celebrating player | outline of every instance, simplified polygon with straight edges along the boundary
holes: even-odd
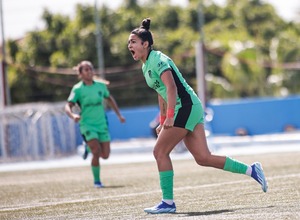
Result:
[[[94,80],[94,71],[92,63],[88,61],[83,61],[78,64],[77,69],[81,81],[74,85],[68,98],[68,102],[65,106],[65,110],[68,116],[76,122],[79,122],[80,126],[80,131],[85,141],[91,150],[92,156],[91,167],[94,179],[94,186],[101,189],[103,185],[100,179],[100,163],[99,158],[108,159],[110,152],[110,138],[103,100],[106,99],[108,103],[116,113],[121,123],[125,123],[125,119],[121,114],[115,100],[109,91],[105,83],[98,80]],[[77,103],[81,110],[81,114],[74,113],[72,109]]]
[[[158,100],[160,111],[160,124],[157,128],[158,137],[153,152],[158,167],[160,182],[162,193],[162,201],[157,205],[153,207],[144,209],[145,212],[154,214],[159,213],[172,213],[176,211],[176,207],[173,198],[173,171],[172,162],[170,158],[170,153],[179,142],[183,140],[187,148],[191,153],[198,165],[212,167],[235,173],[245,174],[255,179],[261,186],[263,191],[267,192],[267,182],[265,178],[261,164],[257,162],[250,165],[245,164],[229,157],[213,155],[208,148],[204,128],[203,108],[199,99],[193,90],[187,83],[173,61],[167,56],[161,52],[153,49],[153,42],[152,33],[149,31],[150,27],[150,19],[148,18],[143,20],[141,26],[133,30],[129,36],[128,43],[128,48],[134,60],[139,60],[143,62],[142,69],[146,82],[150,88],[153,88],[158,94]]]

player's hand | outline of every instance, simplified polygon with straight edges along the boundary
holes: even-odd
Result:
[[[166,118],[166,119],[163,125],[163,128],[166,129],[173,127],[174,123],[174,118]]]
[[[156,129],[156,133],[158,136],[163,127],[160,123]]]
[[[121,115],[120,114],[119,119],[121,123],[125,123],[126,121],[126,119]]]
[[[72,115],[73,120],[77,123],[81,118],[81,116],[77,114],[73,114],[73,117]]]

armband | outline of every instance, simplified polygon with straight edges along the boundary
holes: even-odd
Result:
[[[174,109],[167,109],[167,118],[174,118]]]
[[[164,115],[160,115],[159,120],[161,126],[164,122],[166,118],[166,116]]]

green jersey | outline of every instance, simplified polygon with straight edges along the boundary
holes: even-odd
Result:
[[[159,51],[151,50],[146,61],[143,65],[142,68],[143,73],[148,86],[153,89],[162,96],[162,97],[167,103],[167,96],[166,87],[161,79],[161,74],[167,70],[171,70],[177,88],[177,92],[176,109],[180,108],[181,106],[199,104],[201,103],[198,97],[194,91],[187,83],[178,69],[172,60],[166,55]]]
[[[107,126],[107,121],[106,117],[105,110],[103,103],[104,98],[108,98],[110,95],[109,91],[104,83],[99,82],[95,80],[92,85],[85,85],[82,81],[74,85],[68,98],[68,102],[77,103],[81,109],[81,120],[79,121],[80,125],[82,131],[90,127],[96,127]]]

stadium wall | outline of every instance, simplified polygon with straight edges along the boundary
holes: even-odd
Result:
[[[79,131],[79,126],[64,113],[64,103],[32,103],[24,105],[8,107],[0,111],[0,162],[27,160],[37,160],[53,158],[74,154],[78,145],[82,144],[82,138]],[[237,129],[242,129],[246,130],[248,135],[255,135],[281,132],[285,131],[287,125],[295,129],[300,129],[300,96],[293,96],[284,98],[271,98],[253,99],[213,102],[207,103],[207,116],[211,116],[212,120],[205,125],[215,135],[237,135]],[[121,109],[122,114],[126,117],[126,124],[121,124],[112,109],[107,111],[107,115],[112,141],[123,140],[135,138],[147,138],[152,137],[152,131],[150,127],[150,123],[157,115],[159,110],[157,106],[146,106],[148,107],[128,108]]]
[[[287,131],[290,129],[300,129],[300,96],[289,96],[291,97],[279,98],[264,98],[248,99],[229,101],[215,102],[209,103],[208,107],[211,108],[214,114],[211,124],[212,133],[218,135],[237,135],[237,129],[244,129],[250,135],[255,135],[277,133]]]
[[[220,101],[214,101],[207,104],[207,112],[213,119],[206,123],[206,127],[215,135],[237,135],[237,131],[241,129],[245,130],[248,135],[255,135],[275,133],[287,131],[289,129],[300,129],[300,96],[289,96],[291,97],[279,98],[262,98],[244,99]],[[145,137],[151,136],[151,131],[149,127],[149,123],[158,114],[158,108],[152,106],[150,107],[136,108],[121,110],[127,119],[127,123],[123,125],[120,124],[113,112],[108,112],[108,117],[110,124],[111,135],[113,140],[118,139],[123,139]]]

